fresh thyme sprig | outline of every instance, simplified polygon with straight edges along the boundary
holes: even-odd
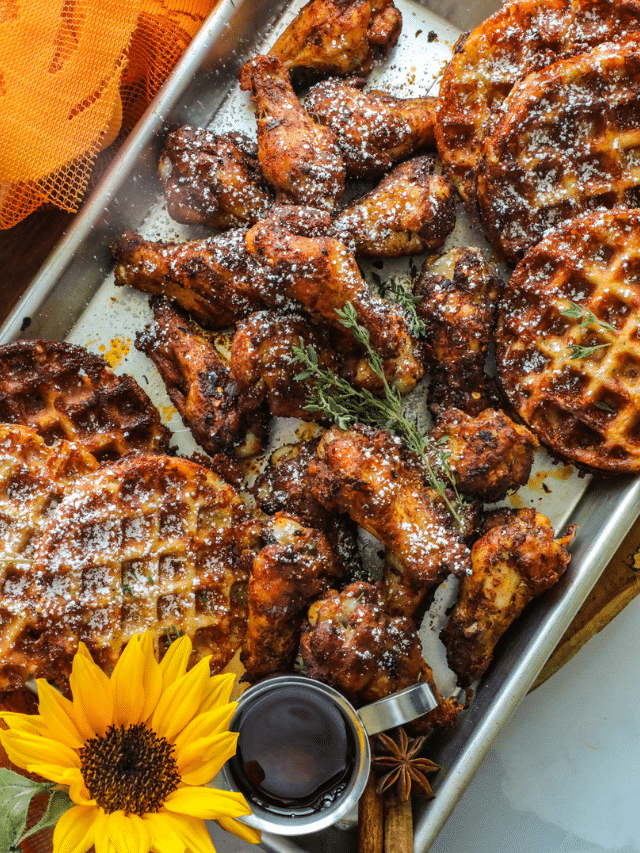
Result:
[[[366,389],[356,389],[345,379],[319,366],[317,353],[313,347],[303,348],[301,344],[293,347],[294,354],[304,368],[295,378],[300,381],[314,379],[314,397],[305,407],[308,411],[322,414],[342,429],[346,430],[358,423],[377,428],[384,428],[402,438],[410,449],[419,455],[425,467],[429,484],[441,498],[460,527],[464,525],[461,514],[463,503],[456,489],[455,480],[448,463],[448,455],[439,442],[434,442],[427,436],[423,434],[415,422],[407,418],[403,411],[401,397],[397,388],[390,386],[385,375],[381,356],[371,347],[369,331],[358,323],[355,309],[351,303],[347,303],[344,308],[335,310],[342,325],[351,330],[355,339],[365,350],[370,367],[382,383],[383,397],[376,397]],[[431,459],[435,454],[438,459],[439,466],[446,478],[445,482],[434,469]],[[447,492],[448,486],[455,492],[455,506]]]
[[[571,360],[586,358],[590,357],[596,350],[610,346],[609,342],[591,346],[585,346],[577,344],[568,345],[569,356]]]
[[[598,326],[603,329],[610,332],[615,333],[615,328],[610,324],[597,318],[591,310],[571,301],[568,308],[562,310],[560,313],[564,316],[578,320],[577,328],[586,328],[590,326]],[[567,348],[571,360],[583,359],[592,356],[595,351],[610,346],[610,342],[606,342],[602,344],[587,346],[576,344],[569,345]]]
[[[413,292],[405,287],[399,279],[392,278],[379,285],[380,295],[384,298],[397,304],[400,308],[404,316],[408,326],[410,334],[416,337],[424,337],[426,334],[426,328],[424,323],[416,311],[416,306],[422,301],[423,297],[414,295]]]

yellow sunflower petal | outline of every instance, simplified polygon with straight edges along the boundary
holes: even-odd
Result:
[[[143,816],[142,818],[150,832],[152,837],[152,850],[156,853],[184,853],[185,849],[184,841],[174,832],[168,824],[163,813],[151,813]]]
[[[211,838],[203,820],[191,817],[174,814],[161,810],[158,816],[162,818],[163,823],[171,829],[178,837],[183,842],[189,853],[215,853]]]
[[[192,644],[189,637],[185,636],[173,642],[169,647],[160,663],[160,667],[163,680],[163,689],[167,689],[171,684],[185,675],[188,663],[192,650]]]
[[[50,734],[57,740],[74,749],[82,748],[86,739],[82,734],[76,724],[73,703],[54,688],[44,679],[37,679],[39,705],[38,708],[40,716],[47,726]]]
[[[0,719],[4,721],[11,729],[17,732],[21,732],[30,733],[37,736],[49,736],[50,733],[46,724],[38,715],[30,715],[13,712],[4,712],[0,714]]]
[[[176,751],[176,759],[181,780],[186,785],[206,785],[222,767],[226,761],[234,755],[236,751],[237,733],[228,732],[216,735],[211,738],[204,738],[194,742]]]
[[[80,806],[76,805],[64,813],[57,821],[53,835],[53,853],[85,853],[94,845],[95,832],[102,816],[102,810],[97,808]]]
[[[201,660],[184,676],[171,684],[163,693],[151,718],[151,728],[158,734],[171,742],[191,720],[195,710],[200,703],[206,684],[210,677],[209,672],[209,656]]]
[[[188,815],[208,820],[217,819],[222,816],[239,817],[250,814],[250,809],[244,797],[239,793],[207,787],[185,786],[177,789],[166,798],[162,807],[174,813]]]
[[[177,750],[191,742],[204,737],[208,737],[228,731],[230,721],[237,706],[237,703],[229,703],[197,717],[187,724],[180,734],[174,740]]]
[[[123,811],[119,810],[107,815],[103,831],[112,849],[118,853],[149,853],[152,842],[152,835],[149,828],[139,816],[132,814],[126,815]],[[96,843],[96,853],[98,853],[98,847]]]
[[[229,703],[236,676],[232,673],[222,673],[210,678],[204,695],[197,713],[200,714],[213,710],[214,707]]]
[[[113,708],[113,696],[108,677],[92,660],[86,648],[81,643],[81,650],[74,657],[71,676],[69,680],[72,693],[75,718],[84,730],[89,730],[95,735],[103,737],[112,722]]]
[[[143,679],[144,669],[143,653],[136,635],[130,639],[115,666],[111,679],[111,687],[114,697],[112,722],[115,727],[134,725],[138,724],[142,718],[141,714],[145,704],[144,685]]]
[[[56,782],[69,768],[80,768],[80,759],[78,753],[60,742],[39,735],[11,730],[5,730],[1,734],[2,743],[11,761],[18,766],[25,769],[36,766],[49,766],[55,769],[56,777],[46,776]]]
[[[153,635],[151,631],[146,631],[140,639],[140,643],[143,655],[143,683],[145,699],[141,715],[141,720],[145,720],[151,715],[157,704],[162,693],[163,683],[162,673],[155,656]]]
[[[221,817],[216,820],[220,827],[228,832],[249,843],[260,843],[261,839],[261,831],[249,826],[243,822],[229,817]]]
[[[72,801],[78,805],[87,806],[91,805],[96,806],[96,801],[91,796],[85,784],[80,770],[68,771],[65,784],[69,785],[69,796]]]

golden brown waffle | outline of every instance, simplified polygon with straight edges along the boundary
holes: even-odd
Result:
[[[478,181],[478,196],[490,241],[514,265],[542,236],[546,230],[587,210],[624,204],[635,206],[640,200],[640,43],[633,39],[623,45],[605,44],[578,56],[555,63],[542,71],[529,76],[514,88],[506,103],[507,111],[490,138],[485,141],[485,168]]]
[[[525,257],[513,273],[501,301],[495,337],[499,378],[509,399],[523,419],[547,446],[580,466],[612,472],[640,471],[640,338],[639,327],[640,295],[640,210],[619,209],[584,214],[549,233]]]
[[[69,670],[71,659],[80,640],[86,644],[96,661],[107,671],[115,665],[123,647],[133,634],[149,629],[155,633],[161,653],[175,637],[186,633],[194,643],[193,661],[211,653],[211,670],[221,670],[241,644],[246,626],[246,582],[262,527],[249,514],[237,492],[210,470],[182,458],[138,454],[104,467],[78,481],[60,504],[33,557],[33,583],[30,591],[36,614],[30,622],[38,638],[35,645],[40,675],[59,682]]]
[[[18,687],[38,669],[38,661],[32,645],[36,638],[27,627],[32,609],[29,594],[31,561],[38,542],[64,494],[77,478],[98,468],[98,461],[79,445],[61,441],[51,448],[32,430],[26,427],[0,424],[0,691]]]
[[[435,127],[436,143],[448,177],[453,181],[471,211],[475,209],[476,175],[482,160],[485,140],[502,114],[503,102],[516,82],[558,60],[584,51],[606,41],[618,41],[628,34],[640,30],[640,3],[634,0],[517,0],[507,4],[474,30],[461,38],[455,47],[454,54],[443,75],[438,101]]]
[[[165,452],[169,449],[171,433],[160,421],[159,415],[152,402],[131,376],[113,374],[102,358],[77,345],[55,341],[23,340],[0,346],[0,421],[33,427],[49,445],[61,439],[80,442],[102,462],[118,458],[134,450]]]

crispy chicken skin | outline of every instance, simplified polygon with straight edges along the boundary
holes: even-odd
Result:
[[[448,663],[457,676],[461,686],[469,685],[484,673],[492,658],[495,645],[506,630],[532,599],[553,586],[564,572],[570,560],[568,546],[576,530],[571,526],[562,538],[556,539],[548,518],[531,509],[510,510],[506,509],[489,514],[485,525],[487,532],[477,540],[472,549],[472,572],[461,580],[458,602],[443,633]]]
[[[252,682],[272,673],[291,669],[298,650],[300,635],[308,605],[339,580],[341,572],[324,534],[314,528],[304,526],[297,517],[284,513],[277,513],[265,526],[266,543],[254,559],[248,585],[248,623],[241,656],[246,672],[243,679]]]
[[[255,143],[241,133],[216,134],[208,130],[185,126],[167,135],[159,160],[158,173],[165,197],[168,213],[176,221],[187,224],[199,224],[222,229],[253,224],[265,214],[273,202],[273,194],[260,171]]]
[[[391,0],[311,0],[302,9],[269,51],[270,55],[278,57],[287,69],[307,69],[319,74],[368,74],[377,49],[388,49],[396,44],[402,25],[402,16]]]
[[[435,441],[446,438],[445,449],[449,452],[448,465],[453,474],[457,488],[461,493],[475,497],[487,503],[496,502],[506,497],[509,492],[517,490],[528,481],[535,452],[540,443],[527,427],[515,423],[502,410],[486,409],[478,415],[472,416],[458,409],[452,408],[444,411],[430,434]]]
[[[309,676],[333,686],[356,704],[363,704],[379,700],[393,692],[406,688],[421,680],[433,681],[430,668],[422,658],[421,645],[414,623],[409,619],[388,616],[384,608],[384,596],[380,586],[362,582],[356,582],[345,587],[341,592],[331,589],[310,607],[300,643],[300,654]]]
[[[360,272],[354,256],[342,242],[330,236],[307,237],[294,230],[275,215],[260,221],[247,232],[246,245],[249,253],[262,265],[269,270],[263,295],[267,304],[276,306],[286,297],[297,300],[313,318],[319,317],[341,334],[347,334],[336,312],[350,302],[354,307],[359,324],[368,330],[372,346],[383,360],[386,376],[403,394],[411,391],[424,372],[414,353],[415,342],[409,332],[405,319],[396,307],[370,292]]]
[[[336,354],[326,346],[326,341],[311,325],[308,318],[299,313],[283,313],[265,310],[254,313],[239,324],[233,339],[231,351],[231,371],[241,394],[254,398],[257,405],[266,399],[272,415],[280,417],[295,417],[306,421],[317,420],[319,416],[304,409],[309,401],[308,383],[294,379],[302,371],[293,351],[294,344],[314,348],[317,354],[319,367],[336,372],[339,366]]]
[[[315,527],[324,533],[331,546],[336,561],[345,577],[353,580],[363,577],[364,573],[358,549],[358,534],[356,525],[347,515],[336,515],[328,511],[314,496],[311,487],[310,462],[316,455],[317,440],[290,445],[284,445],[273,452],[265,469],[256,479],[252,491],[260,508],[267,514],[272,515],[280,511],[286,511],[299,517],[306,525]]]
[[[423,97],[403,99],[379,90],[361,91],[365,81],[361,78],[337,79],[333,78],[316,84],[309,92],[305,105],[308,112],[333,131],[343,155],[347,176],[359,178],[376,178],[388,172],[395,164],[416,154],[426,146],[434,144],[434,122],[436,97]]]
[[[173,299],[206,329],[223,329],[263,306],[260,297],[260,281],[263,274],[258,263],[246,250],[243,231],[235,230],[210,238],[179,243],[148,241],[128,230],[111,246],[115,262],[115,283],[119,286],[130,285],[144,292],[162,295]]]
[[[332,132],[313,120],[299,101],[292,88],[287,69],[275,56],[256,56],[243,65],[239,73],[241,89],[250,91],[256,103],[258,150],[258,159],[264,176],[278,193],[278,201],[286,201],[331,210],[336,200],[344,191],[345,171],[342,155]]]
[[[153,323],[136,337],[135,347],[143,352],[154,362],[160,373],[171,401],[192,433],[197,443],[212,457],[224,452],[239,459],[258,453],[264,445],[268,416],[263,406],[256,405],[254,400],[242,394],[231,374],[230,368],[209,338],[179,310],[165,300],[154,297],[152,303],[154,314]]]
[[[322,437],[317,448],[317,459],[310,462],[313,494],[327,509],[347,515],[386,546],[387,551],[394,559],[402,584],[418,594],[411,596],[411,606],[416,608],[420,594],[425,597],[432,586],[440,582],[448,573],[463,574],[470,565],[469,553],[445,508],[436,502],[422,475],[420,461],[407,450],[402,441],[384,430],[376,430],[359,425],[347,431],[332,426]],[[399,601],[393,612],[404,612],[403,603]]]
[[[498,297],[502,288],[502,282],[496,270],[486,262],[479,249],[453,248],[432,265],[425,263],[414,287],[414,294],[422,299],[416,309],[426,327],[425,341],[423,351],[426,366],[432,375],[429,400],[430,409],[436,414],[441,410],[453,406],[471,414],[478,414],[493,403],[494,397],[491,380],[484,374],[484,363],[495,319]]]
[[[356,254],[377,257],[395,257],[417,254],[440,247],[454,227],[456,205],[452,186],[446,178],[433,174],[433,162],[430,157],[422,156],[396,166],[372,191],[357,199],[338,213],[334,221],[339,230],[345,232],[354,243]]]

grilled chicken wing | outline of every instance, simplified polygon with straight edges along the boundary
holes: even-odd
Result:
[[[414,623],[409,619],[388,616],[384,609],[384,598],[380,586],[361,581],[346,586],[341,593],[332,588],[310,607],[300,643],[301,657],[310,677],[334,686],[349,699],[359,704],[376,701],[396,691],[410,686],[421,680],[433,681],[431,670],[422,657],[421,645]]]
[[[270,55],[278,57],[287,69],[301,68],[322,74],[368,74],[377,49],[388,49],[396,44],[402,25],[402,16],[391,0],[311,0],[302,9],[269,51]]]
[[[281,313],[266,310],[254,313],[239,324],[231,347],[231,372],[242,394],[253,397],[259,403],[266,399],[272,415],[282,417],[295,417],[306,421],[317,420],[318,415],[304,409],[309,402],[308,383],[294,379],[302,369],[293,352],[293,346],[313,347],[317,355],[319,367],[336,372],[339,366],[337,355],[326,345],[326,340],[315,330],[306,317],[298,313]]]
[[[361,91],[365,81],[361,78],[333,79],[320,82],[311,89],[305,103],[307,111],[332,130],[343,155],[347,176],[361,178],[375,178],[389,171],[393,165],[414,155],[428,145],[434,145],[434,122],[436,98],[428,96],[404,99],[382,91],[375,90]]]
[[[355,245],[356,254],[378,257],[396,257],[421,253],[441,246],[455,225],[455,202],[452,185],[446,178],[433,174],[433,161],[425,155],[395,167],[372,191],[357,199],[338,213],[334,221],[337,228],[348,235]]]
[[[318,317],[344,336],[346,331],[336,312],[350,302],[355,310],[358,322],[369,331],[372,348],[383,358],[385,373],[388,378],[403,394],[414,388],[424,371],[414,355],[414,341],[409,333],[406,321],[397,308],[369,291],[353,255],[342,242],[330,236],[307,237],[297,233],[276,217],[267,217],[247,231],[246,242],[249,253],[269,269],[264,297],[267,304],[278,305],[285,295],[300,302],[312,317]],[[359,382],[366,382],[363,375]]]
[[[410,607],[415,611],[432,586],[438,583],[450,572],[462,575],[469,566],[469,553],[445,508],[439,504],[423,478],[419,460],[408,451],[402,441],[386,431],[357,426],[347,431],[332,426],[319,441],[316,460],[312,460],[309,467],[314,495],[329,510],[346,514],[385,545],[388,553],[393,557],[402,582],[398,587],[398,600],[387,611],[392,614],[405,613],[405,604],[402,600],[402,585],[412,590]]]
[[[166,200],[168,213],[176,221],[188,224],[200,224],[222,229],[254,224],[265,214],[273,202],[273,194],[259,169],[256,146],[245,136],[238,133],[215,134],[207,130],[185,126],[167,135],[159,161],[159,176]]]
[[[517,490],[528,481],[535,451],[539,444],[535,436],[523,425],[516,424],[501,410],[487,409],[475,416],[468,415],[460,409],[446,409],[429,435],[436,441],[446,438],[447,462],[460,492],[490,503],[502,500],[509,492]]]
[[[459,599],[442,634],[449,664],[462,686],[469,685],[483,674],[491,661],[497,641],[530,601],[556,583],[565,570],[570,560],[568,546],[576,531],[570,527],[562,538],[556,539],[548,518],[531,509],[500,510],[489,515],[486,523],[487,531],[472,547],[472,572],[461,580]]]
[[[267,412],[251,398],[242,394],[231,374],[230,366],[222,357],[210,339],[181,312],[169,303],[156,297],[152,302],[154,321],[136,339],[136,348],[145,353],[156,365],[165,384],[169,397],[198,444],[213,458],[222,453],[242,458],[252,455],[262,449],[266,435]]]
[[[255,258],[247,252],[243,232],[235,230],[211,238],[180,243],[148,241],[130,231],[125,232],[111,248],[115,259],[115,283],[119,286],[131,285],[139,290],[172,298],[206,329],[221,329],[233,324],[263,306],[260,296],[260,281],[264,274]]]
[[[298,650],[301,629],[308,606],[340,578],[340,567],[336,564],[330,547],[324,535],[315,528],[305,527],[297,517],[277,512],[265,527],[266,543],[254,559],[248,586],[248,623],[241,656],[246,672],[244,678],[251,682],[275,672],[291,669]]]
[[[257,106],[258,138],[258,158],[264,177],[277,189],[279,200],[330,210],[344,190],[345,172],[342,155],[332,132],[312,119],[301,104],[294,92],[285,66],[274,56],[256,56],[242,66],[239,75],[241,89],[250,90]]]
[[[496,270],[488,264],[479,250],[456,248],[446,253],[433,265],[425,264],[414,288],[415,295],[422,298],[416,309],[426,327],[424,350],[425,362],[432,376],[429,404],[434,414],[452,406],[472,414],[478,414],[492,404],[495,394],[492,389],[492,381],[484,374],[484,365],[494,323],[498,297],[502,288],[502,282]]]

